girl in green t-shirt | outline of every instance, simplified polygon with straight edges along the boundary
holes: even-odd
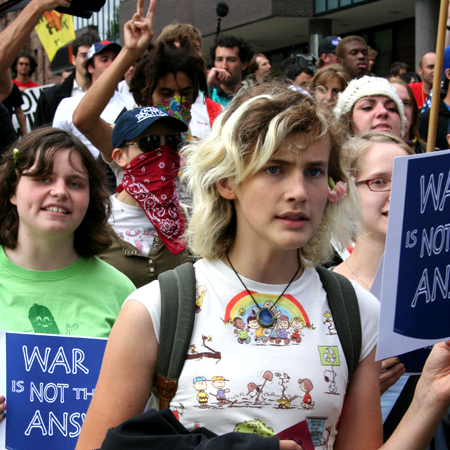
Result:
[[[80,257],[90,258],[104,251],[111,243],[107,229],[107,219],[109,212],[109,197],[103,186],[103,174],[93,156],[81,141],[70,133],[49,127],[35,130],[13,145],[4,156],[0,172],[0,243],[9,262],[21,270],[49,272],[67,268],[77,262]],[[4,396],[0,396],[0,422],[4,417],[6,408]],[[127,281],[128,291],[132,290],[132,283]],[[121,303],[119,303],[113,319],[117,315]],[[121,301],[126,297],[127,293],[123,291]],[[126,284],[123,279],[121,286]]]

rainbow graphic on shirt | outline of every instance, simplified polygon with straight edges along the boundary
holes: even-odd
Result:
[[[240,317],[246,323],[246,319],[249,315],[253,315],[253,311],[258,309],[249,293],[245,290],[235,296],[227,305],[225,313],[224,322],[228,322],[236,317]],[[277,317],[283,315],[287,316],[290,319],[294,317],[299,317],[303,319],[306,327],[310,327],[311,325],[308,315],[300,303],[290,294],[284,294],[278,301],[275,306],[275,314]],[[261,293],[250,291],[260,308],[262,308],[265,302],[269,301],[273,303],[277,301],[278,295]]]

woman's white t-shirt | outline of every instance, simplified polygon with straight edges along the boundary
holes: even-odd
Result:
[[[243,278],[245,284],[257,302],[257,306],[231,269],[220,260],[203,260],[194,263],[197,288],[196,314],[191,343],[179,381],[177,393],[170,406],[178,415],[180,421],[189,430],[199,427],[205,427],[218,434],[235,431],[258,433],[264,436],[278,435],[283,439],[293,438],[297,442],[303,442],[304,448],[312,447],[332,449],[336,435],[336,430],[346,391],[348,374],[347,364],[334,324],[323,286],[315,269],[307,268],[275,305],[276,325],[270,329],[262,329],[252,317],[265,302],[275,302],[285,286],[259,283]],[[356,291],[360,307],[362,326],[362,344],[360,361],[364,359],[376,345],[379,307],[379,301],[356,283],[352,283]],[[145,305],[151,315],[157,337],[165,331],[160,329],[161,302],[158,282],[153,282],[132,293],[127,300],[137,300]]]

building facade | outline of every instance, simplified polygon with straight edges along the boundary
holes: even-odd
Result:
[[[221,33],[238,35],[250,41],[256,52],[262,52],[268,55],[274,68],[279,68],[282,60],[295,53],[316,53],[319,40],[326,35],[346,36],[352,34],[361,35],[372,48],[379,52],[374,70],[377,75],[384,76],[388,74],[391,63],[395,61],[406,62],[414,72],[422,54],[435,50],[439,9],[439,2],[434,0],[228,0],[229,12],[221,21]],[[165,0],[158,3],[154,19],[154,31],[156,37],[165,26],[175,21],[189,23],[199,29],[204,38],[203,51],[209,63],[209,49],[215,39],[217,28],[216,0]],[[94,13],[90,19],[74,18],[74,25],[77,35],[89,26],[99,31],[100,38],[119,42],[124,23],[136,12],[136,0],[107,0],[100,13]],[[32,79],[42,85],[57,82],[59,73],[71,64],[66,56],[58,57],[54,64],[50,63],[34,31],[24,47],[24,51],[32,54],[38,62],[38,68]],[[19,12],[13,11],[0,16],[0,31],[4,30]],[[23,8],[30,0],[25,0],[18,6]],[[146,9],[150,0],[145,0]]]
[[[273,67],[279,67],[283,59],[295,53],[316,52],[318,41],[323,37],[329,35],[345,36],[355,34],[362,36],[372,48],[379,52],[374,72],[381,76],[388,75],[391,62],[398,61],[406,62],[412,71],[416,69],[418,61],[422,54],[435,50],[439,9],[439,2],[434,0],[240,0],[227,0],[229,14],[221,20],[221,33],[239,35],[250,41],[256,52],[262,52],[270,57]],[[154,19],[154,29],[156,37],[163,27],[174,21],[189,23],[198,28],[204,38],[203,52],[209,60],[209,48],[215,40],[217,16],[215,10],[217,2],[209,0],[166,0],[158,3]],[[136,0],[123,0],[121,4],[120,16],[121,30],[126,21],[130,19],[135,11]],[[150,1],[146,0],[145,9]]]

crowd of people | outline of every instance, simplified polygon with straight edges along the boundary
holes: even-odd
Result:
[[[229,435],[239,436],[235,444],[285,450],[302,448],[297,442],[276,437],[286,429],[296,429],[305,442],[312,437],[302,424],[313,416],[324,421],[316,449],[426,449],[450,405],[450,341],[435,345],[419,378],[413,378],[416,390],[403,417],[383,440],[383,422],[408,380],[398,357],[375,362],[380,303],[370,292],[386,243],[394,158],[425,152],[435,53],[423,54],[416,75],[403,63],[394,63],[387,79],[372,74],[377,54],[360,36],[327,36],[320,42],[318,55],[292,55],[281,64],[282,75],[276,77],[269,59],[239,36],[221,35],[210,49],[212,65],[208,70],[203,54],[201,33],[190,24],[173,23],[154,41],[152,26],[156,0],[144,12],[144,0],[137,0],[136,14],[124,25],[124,47],[85,32],[72,43],[74,71],[60,84],[41,92],[33,130],[4,140],[0,172],[0,290],[1,330],[109,338],[98,383],[79,437],[77,450],[100,448],[108,430],[143,412],[150,397],[161,395],[161,381],[156,375],[159,342],[167,331],[162,325],[162,296],[158,276],[185,263],[194,265],[196,294],[189,306],[196,312],[185,365],[168,404],[188,433],[202,427],[213,431],[218,446],[229,446]],[[45,11],[70,5],[70,0],[31,0],[15,21],[0,34],[0,101],[33,86],[34,58],[20,52],[27,37]],[[320,266],[331,265],[327,276],[339,282],[357,298],[359,342],[353,369],[326,291]],[[446,149],[450,106],[450,46],[445,54],[437,149]],[[0,422],[7,420],[7,398],[0,394]],[[323,365],[323,358],[339,358],[340,364]],[[19,119],[20,100],[10,104]],[[0,118],[3,130],[8,128],[7,115]],[[172,448],[163,438],[160,448]]]

